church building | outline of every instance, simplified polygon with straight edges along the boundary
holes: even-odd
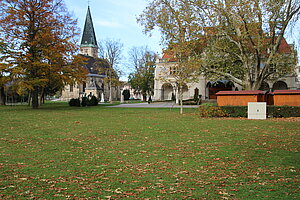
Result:
[[[89,5],[88,8],[85,23],[81,41],[79,54],[87,60],[83,67],[85,67],[88,71],[87,79],[82,84],[70,85],[66,85],[62,93],[61,100],[67,101],[73,98],[80,98],[84,96],[93,95],[101,102],[107,101],[109,98],[109,88],[107,83],[106,85],[105,78],[107,77],[105,69],[109,68],[107,61],[102,59],[98,58],[98,46],[97,42],[91,14]],[[115,100],[119,99],[120,97],[119,87],[112,87],[112,99]]]

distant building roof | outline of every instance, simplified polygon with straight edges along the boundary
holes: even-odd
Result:
[[[278,52],[280,53],[284,53],[288,54],[293,52],[292,45],[288,44],[285,38],[282,38],[281,42],[279,46]],[[175,57],[174,59],[174,54],[171,49],[167,49],[164,53],[162,57],[162,59],[165,59],[171,62],[177,61]],[[204,40],[199,40],[199,47],[198,51],[200,51],[204,49],[207,45],[207,42]],[[206,31],[210,31],[214,29],[208,26]],[[268,39],[265,40],[268,41]]]
[[[98,47],[95,33],[92,19],[90,9],[90,7],[88,7],[88,9],[86,17],[84,29],[81,42],[81,46],[87,46]]]
[[[276,91],[272,92],[272,94],[298,94],[299,95],[300,94],[300,90],[274,90]]]
[[[220,96],[221,95],[262,95],[266,94],[266,91],[256,90],[245,90],[243,91],[219,91],[216,95]]]
[[[281,42],[279,46],[279,50],[278,48],[279,53],[288,53],[286,54],[291,53],[293,52],[292,46],[289,44],[287,42],[285,38],[282,38]]]

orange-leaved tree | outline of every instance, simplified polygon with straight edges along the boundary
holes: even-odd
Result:
[[[18,89],[23,88],[30,91],[32,102],[32,108],[39,108],[39,96],[43,95],[45,88],[50,87],[54,81],[57,89],[61,88],[66,84],[71,84],[75,82],[79,82],[84,79],[86,75],[86,71],[82,66],[84,61],[78,57],[74,55],[77,50],[76,41],[79,32],[76,25],[77,21],[71,18],[66,9],[62,0],[4,0],[1,2],[0,19],[0,26],[1,34],[5,41],[9,41],[9,57],[4,61],[9,64],[10,70],[18,79],[13,82],[18,83]]]

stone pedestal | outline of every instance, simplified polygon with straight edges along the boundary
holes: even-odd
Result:
[[[266,102],[249,102],[248,105],[248,119],[266,119],[266,104],[267,106]]]
[[[101,99],[100,102],[103,103],[105,102],[104,97],[104,93],[102,91],[101,95]]]

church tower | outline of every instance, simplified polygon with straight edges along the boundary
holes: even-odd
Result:
[[[81,42],[80,49],[80,54],[90,56],[96,58],[98,58],[98,47],[95,33],[91,15],[90,8],[88,5],[88,9],[86,17],[84,29]]]

